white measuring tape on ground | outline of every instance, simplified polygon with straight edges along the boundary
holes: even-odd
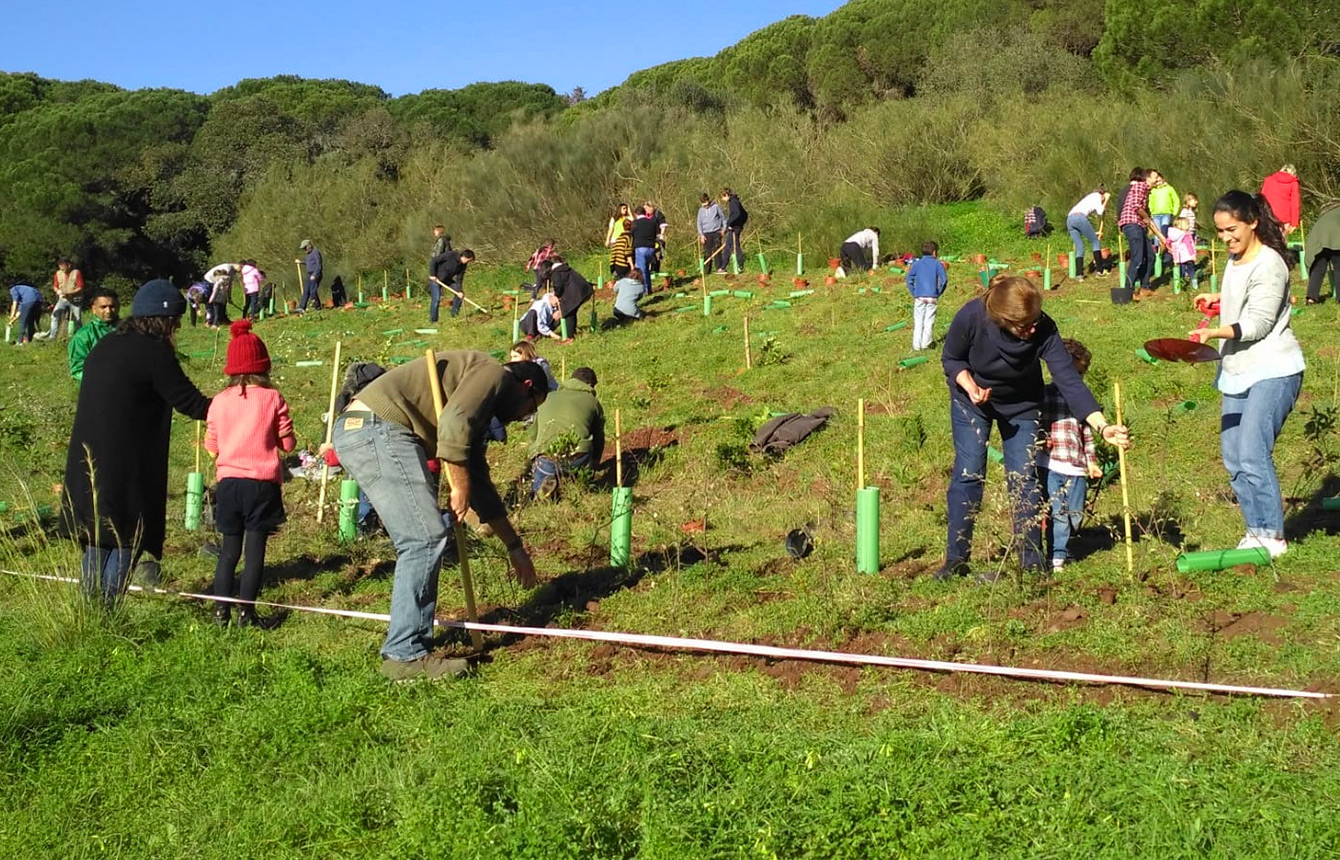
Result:
[[[1333,699],[1335,694],[1322,692],[1078,672],[944,661],[792,648],[714,640],[576,629],[544,628],[470,622],[438,618],[436,624],[452,628],[492,633],[582,640],[662,649],[756,656],[776,660],[794,660],[844,665],[869,665],[945,673],[967,673],[1046,681],[1126,686],[1165,690],[1183,690],[1222,694],[1280,698]],[[253,602],[204,594],[153,589],[130,585],[129,591],[159,594],[193,600],[223,602],[389,623],[387,614],[259,601]],[[74,578],[0,570],[2,574],[29,579],[78,584]]]

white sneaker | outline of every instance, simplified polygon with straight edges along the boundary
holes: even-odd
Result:
[[[1059,571],[1063,569],[1065,565],[1065,559],[1053,558],[1051,565],[1053,571]]]
[[[1239,544],[1237,549],[1246,549],[1263,548],[1267,550],[1271,559],[1284,555],[1288,549],[1288,545],[1286,539],[1264,537],[1253,535],[1246,535]]]

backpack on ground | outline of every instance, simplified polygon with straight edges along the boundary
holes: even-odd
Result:
[[[1025,236],[1029,238],[1045,236],[1051,232],[1051,228],[1044,210],[1039,206],[1032,206],[1025,210],[1024,221]]]

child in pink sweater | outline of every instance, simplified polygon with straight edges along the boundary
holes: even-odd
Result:
[[[286,401],[269,381],[271,362],[263,341],[253,333],[248,319],[232,323],[226,363],[227,386],[213,398],[208,414],[205,448],[216,457],[217,484],[215,505],[216,525],[223,539],[215,574],[214,594],[221,597],[233,597],[236,567],[246,549],[239,596],[242,601],[237,625],[269,628],[273,620],[260,617],[253,605],[260,589],[267,537],[286,520],[282,497],[282,469],[279,452],[293,451],[296,440]],[[216,623],[227,625],[231,620],[230,603],[218,602],[215,612]]]

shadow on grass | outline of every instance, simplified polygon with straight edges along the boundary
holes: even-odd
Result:
[[[1293,512],[1286,517],[1284,528],[1285,538],[1290,541],[1299,541],[1314,533],[1332,536],[1340,534],[1340,512],[1331,512],[1322,510],[1322,500],[1340,495],[1340,477],[1330,472],[1301,507],[1294,507]]]

